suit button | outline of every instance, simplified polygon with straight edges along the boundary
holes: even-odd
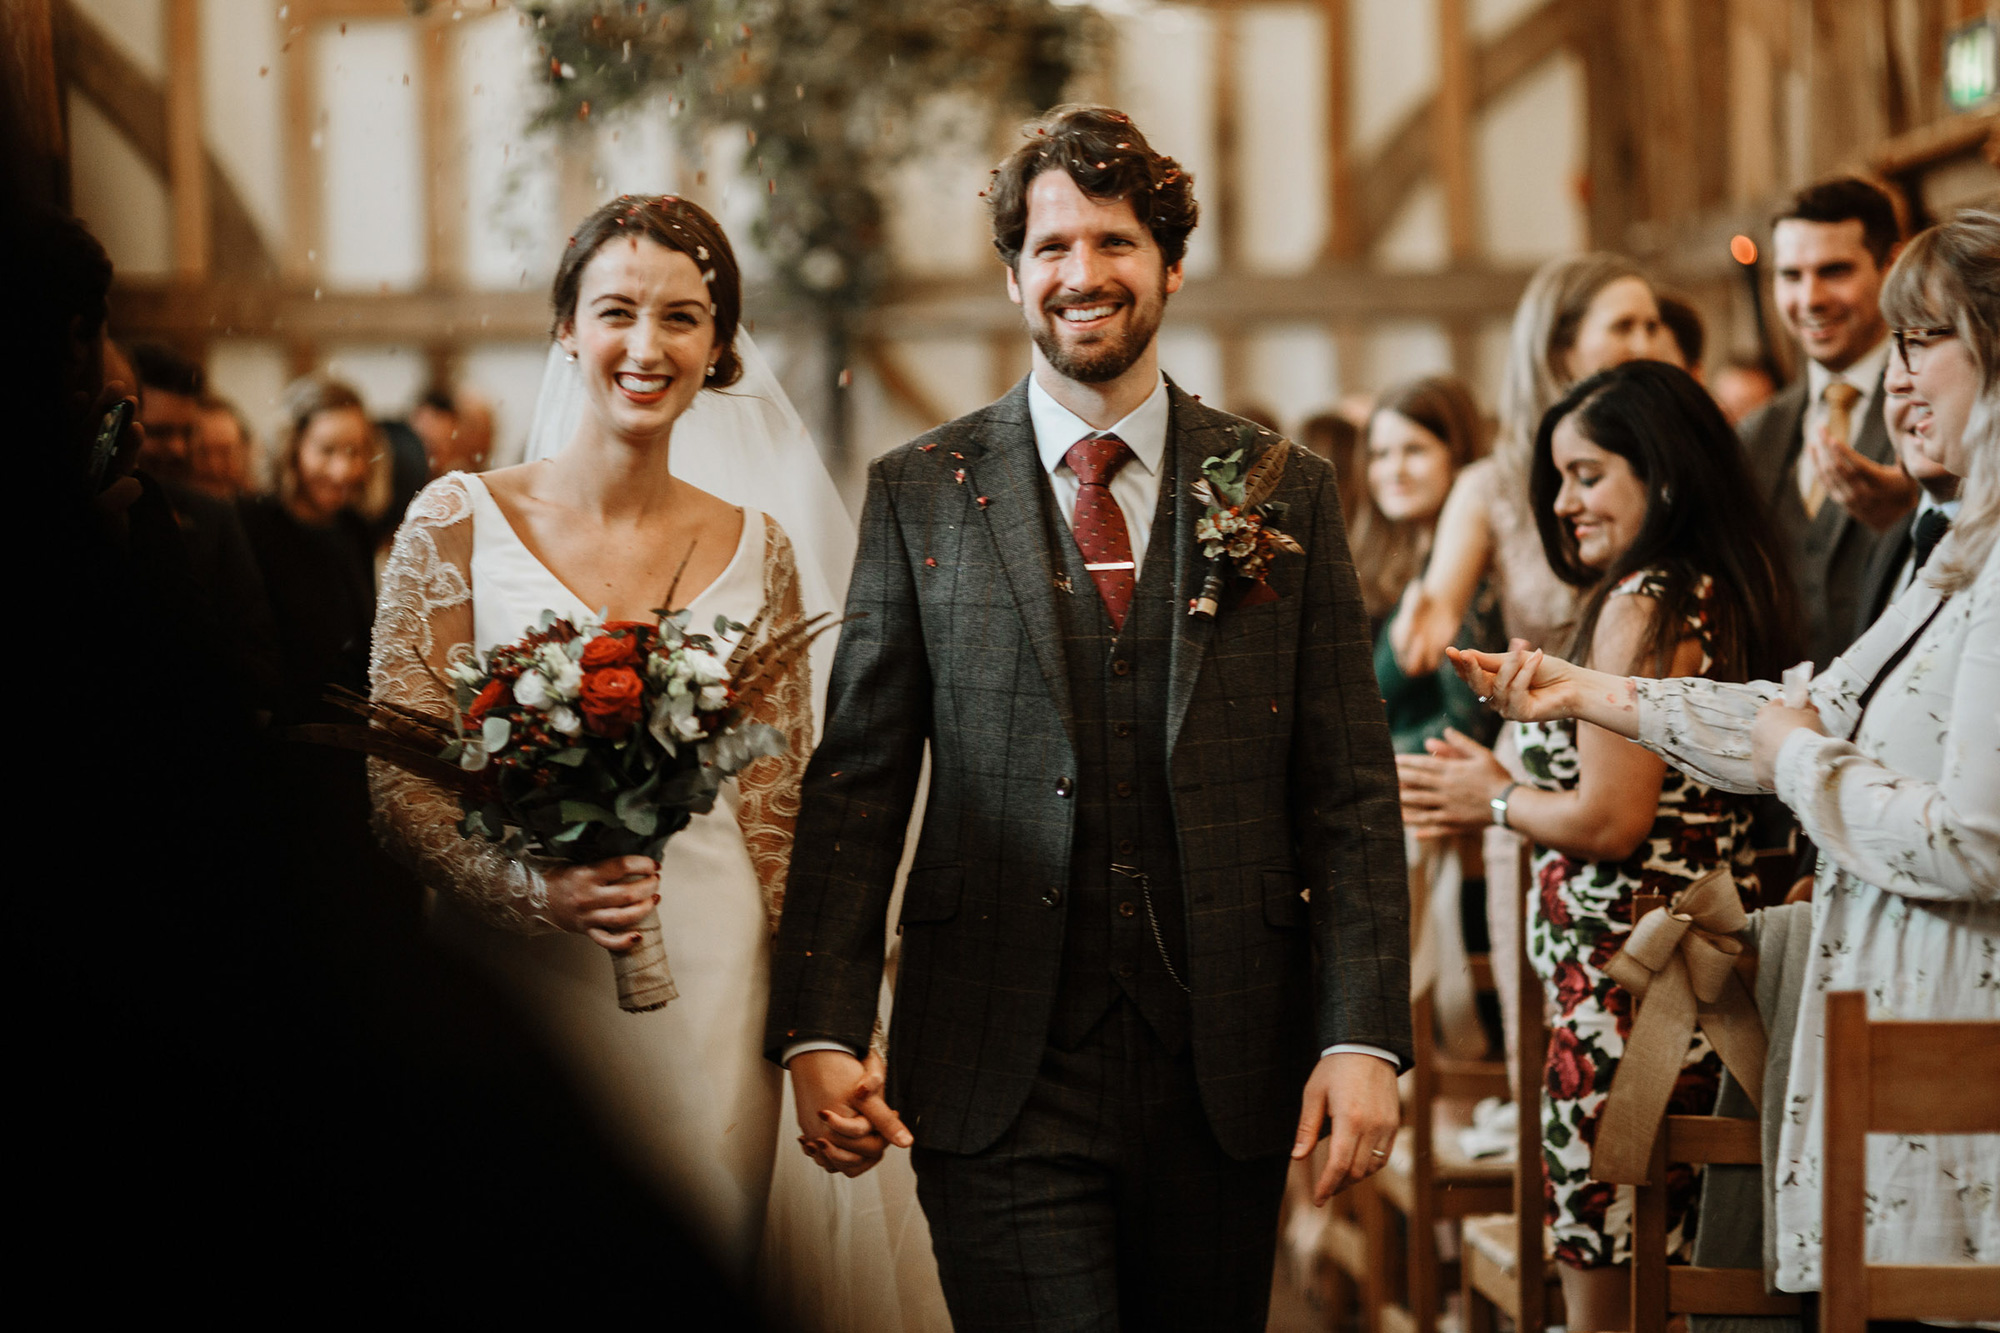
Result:
[[[1120,839],[1117,845],[1118,854],[1128,856],[1136,853],[1136,844],[1133,839]]]
[[[1115,659],[1110,666],[1114,675],[1121,677],[1128,675],[1131,669],[1129,662],[1124,659]]]
[[[1073,784],[1068,776],[1058,778],[1055,784],[1055,792],[1059,797],[1067,798],[1072,794]]]
[[[1061,902],[1061,892],[1059,888],[1051,887],[1041,895],[1040,900],[1045,907],[1056,908]]]
[[[1128,781],[1120,781],[1114,788],[1116,795],[1122,798],[1129,798],[1133,793],[1133,784]]]
[[[1119,915],[1124,918],[1131,918],[1136,915],[1137,905],[1131,901],[1123,901],[1118,904],[1117,910]]]
[[[1119,738],[1129,738],[1133,732],[1132,724],[1125,722],[1118,722],[1113,725],[1113,735]]]
[[[1130,979],[1135,976],[1136,970],[1132,964],[1128,963],[1122,963],[1117,966],[1116,975],[1122,979]]]

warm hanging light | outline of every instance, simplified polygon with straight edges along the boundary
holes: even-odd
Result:
[[[1747,267],[1755,264],[1758,256],[1758,249],[1756,243],[1746,235],[1738,234],[1730,238],[1729,247],[1732,258],[1739,264]]]

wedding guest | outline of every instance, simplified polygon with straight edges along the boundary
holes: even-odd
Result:
[[[371,507],[388,487],[378,438],[356,390],[337,380],[314,376],[295,381],[284,393],[289,428],[275,459],[275,494],[247,500],[242,507],[244,524],[266,580],[275,619],[282,666],[281,721],[322,720],[330,716],[320,697],[331,684],[366,693],[368,649],[374,614]]]
[[[1340,412],[1323,412],[1308,418],[1301,426],[1299,443],[1334,465],[1344,518],[1351,524],[1367,494],[1365,461],[1361,453],[1362,432],[1358,425]]]
[[[1732,426],[1736,426],[1770,401],[1776,391],[1776,381],[1769,367],[1761,358],[1733,356],[1726,361],[1709,383],[1709,388]]]
[[[1521,783],[1487,750],[1455,732],[1399,762],[1406,822],[1422,836],[1470,832],[1495,822],[1523,833],[1536,844],[1528,955],[1545,985],[1552,1013],[1542,1108],[1549,1215],[1571,1325],[1588,1329],[1624,1328],[1631,1247],[1630,1194],[1589,1177],[1597,1125],[1631,1025],[1631,998],[1602,969],[1631,931],[1635,894],[1671,894],[1719,867],[1730,867],[1746,906],[1756,906],[1750,800],[1711,788],[1599,729],[1562,721],[1517,727],[1514,739],[1531,780]],[[1530,478],[1533,509],[1548,565],[1566,584],[1589,591],[1569,650],[1578,658],[1641,676],[1741,680],[1788,665],[1796,652],[1774,539],[1749,486],[1740,448],[1712,398],[1682,369],[1636,360],[1580,382],[1545,415],[1536,439]],[[1699,1033],[1687,1050],[1672,1106],[1683,1113],[1705,1113],[1713,1104],[1721,1063]],[[1690,1172],[1670,1172],[1672,1249],[1694,1190]]]
[[[1375,638],[1374,669],[1388,714],[1393,748],[1400,753],[1422,753],[1424,740],[1442,736],[1447,725],[1472,734],[1486,729],[1486,715],[1447,664],[1425,676],[1411,677],[1400,671],[1387,633],[1405,589],[1420,575],[1431,546],[1439,513],[1458,471],[1483,454],[1483,426],[1470,390],[1458,379],[1435,375],[1393,387],[1379,398],[1366,432],[1366,498],[1349,528],[1349,542]]]
[[[1704,322],[1697,308],[1679,295],[1667,292],[1658,292],[1656,296],[1661,322],[1661,336],[1652,358],[1680,366],[1699,382],[1704,380],[1702,367],[1706,341]]]
[[[493,418],[490,402],[481,394],[464,388],[448,389],[436,386],[425,393],[409,416],[409,425],[422,444],[430,477],[435,478],[452,471],[476,472],[484,470],[492,444]]]
[[[1912,402],[1910,377],[1899,358],[1892,355],[1884,380],[1886,425],[1902,467],[1922,487],[1917,508],[1907,523],[1896,528],[1879,544],[1863,579],[1864,594],[1853,633],[1857,639],[1879,618],[1883,610],[1913,582],[1958,514],[1962,480],[1929,456],[1915,426],[1928,415]]]
[[[2000,1020],[2000,989],[1992,984],[2000,920],[2000,632],[2000,211],[1971,210],[1914,238],[1886,278],[1881,301],[1919,449],[1964,481],[1959,516],[1917,578],[1863,636],[1810,683],[1796,708],[1763,671],[1751,683],[1623,678],[1533,651],[1457,654],[1462,674],[1507,717],[1540,725],[1569,717],[1638,742],[1699,780],[1736,792],[1775,791],[1793,810],[1819,850],[1810,954],[1816,961],[1801,1001],[1774,1176],[1777,1288],[1800,1293],[1819,1289],[1825,994],[1839,989],[1865,992],[1872,1018]],[[1992,1136],[1877,1136],[1867,1141],[1868,1251],[1871,1262],[1914,1265],[2000,1262],[2000,1215],[1983,1183],[2000,1179],[2000,1144]]]
[[[1900,526],[1916,505],[1920,488],[1898,465],[1881,415],[1882,381],[1890,354],[1889,332],[1880,308],[1881,285],[1901,242],[1895,205],[1881,189],[1858,177],[1839,177],[1812,184],[1796,194],[1773,220],[1774,305],[1806,356],[1806,373],[1738,428],[1752,461],[1753,478],[1779,527],[1808,617],[1808,651],[1814,663],[1827,664],[1851,642],[1867,566],[1885,537]]]
[[[219,500],[234,501],[255,489],[252,482],[253,433],[236,405],[211,395],[200,400],[189,452],[189,482],[194,489]]]

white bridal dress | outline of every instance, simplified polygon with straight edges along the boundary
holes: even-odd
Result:
[[[855,1181],[827,1175],[800,1152],[785,1077],[762,1055],[772,932],[780,909],[800,779],[814,736],[811,684],[797,674],[767,700],[758,716],[785,732],[790,748],[725,783],[715,808],[673,837],[663,851],[659,913],[678,998],[659,1011],[631,1015],[618,1009],[609,955],[585,937],[558,931],[546,921],[543,881],[491,844],[458,837],[456,802],[431,785],[380,764],[372,769],[378,832],[434,889],[433,928],[442,939],[474,958],[515,995],[632,1161],[687,1221],[725,1271],[766,1303],[773,1326],[815,1333],[888,1333],[949,1328],[906,1153],[892,1152],[883,1166]],[[591,611],[530,552],[479,478],[455,473],[428,486],[411,507],[384,573],[375,633],[374,695],[435,712],[450,706],[434,673],[461,644],[487,648],[522,636],[547,608],[569,617]],[[785,527],[746,506],[741,538],[723,574],[691,600],[691,629],[710,633],[719,613],[740,624],[784,625],[826,595],[814,588],[802,599],[800,573]]]

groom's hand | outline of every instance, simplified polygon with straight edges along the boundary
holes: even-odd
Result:
[[[889,1144],[908,1149],[915,1139],[883,1097],[885,1069],[882,1059],[872,1053],[864,1063],[845,1051],[820,1050],[801,1053],[789,1063],[803,1150],[826,1170],[853,1177],[864,1173],[879,1162]]]
[[[1306,1085],[1292,1157],[1301,1160],[1311,1153],[1324,1125],[1330,1120],[1332,1128],[1327,1164],[1313,1188],[1316,1207],[1380,1169],[1388,1160],[1399,1122],[1400,1112],[1395,1067],[1377,1055],[1355,1052],[1341,1052],[1322,1056]]]

